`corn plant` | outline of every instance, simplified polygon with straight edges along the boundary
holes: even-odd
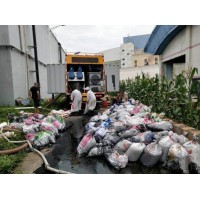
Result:
[[[164,112],[166,116],[175,120],[183,123],[198,129],[200,129],[200,108],[199,110],[200,104],[200,83],[196,81],[196,82],[192,81],[194,74],[199,72],[196,68],[192,68],[190,67],[181,74],[177,75],[173,80],[168,80],[165,76],[161,76],[157,75],[151,78],[146,74],[142,73],[142,76],[136,76],[134,80],[132,79],[128,79],[124,81],[121,81],[120,86],[120,90],[127,91],[130,97],[138,100],[144,104],[149,105],[147,106],[152,106],[152,111],[157,113]],[[191,99],[193,95],[197,96],[197,102],[195,102]]]

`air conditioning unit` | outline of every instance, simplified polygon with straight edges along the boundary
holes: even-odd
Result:
[[[89,83],[90,87],[93,86],[101,86],[101,72],[90,72],[89,75]]]

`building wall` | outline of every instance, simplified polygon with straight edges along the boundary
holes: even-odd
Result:
[[[32,26],[28,25],[21,26],[15,25],[11,26],[0,26],[0,57],[2,57],[0,64],[0,68],[3,73],[0,74],[0,78],[1,88],[0,95],[2,96],[0,99],[0,105],[14,105],[14,100],[19,97],[26,98],[28,97],[28,91],[33,84],[36,80],[35,64],[34,55],[33,43]],[[38,55],[38,63],[40,80],[41,90],[41,98],[47,98],[51,96],[47,92],[47,69],[46,64],[52,64],[65,63],[65,53],[63,49],[61,49],[62,60],[60,60],[60,53],[59,46],[58,42],[52,32],[50,31],[48,26],[35,26],[36,30],[37,47]],[[5,44],[7,47],[5,48]],[[4,75],[7,74],[7,76]]]
[[[160,66],[158,65],[152,65],[152,66],[136,67],[132,68],[134,67],[127,68],[125,69],[121,68],[120,71],[120,80],[125,80],[129,78],[129,79],[133,79],[138,75],[142,75],[142,73],[148,74],[150,77],[154,77],[156,74],[160,74]]]
[[[199,54],[200,50],[200,26],[186,26],[186,28],[184,29],[174,37],[172,41],[167,45],[162,55],[161,54],[162,67],[164,67],[166,61],[172,61],[172,66],[173,64],[173,59],[174,59],[180,56],[185,55],[185,65],[195,67],[199,69],[199,75],[200,73],[200,58]]]
[[[159,64],[159,57],[158,55],[154,55],[146,54],[142,52],[140,53],[142,54],[136,53],[132,56],[132,67],[150,65],[154,65]],[[156,60],[157,58],[157,62],[156,64]]]
[[[13,83],[12,73],[11,60],[11,52],[10,48],[5,47],[1,47],[0,50],[0,71],[1,69],[0,78],[0,105],[13,105],[14,103]]]
[[[131,43],[126,43],[128,44],[124,44],[120,45],[120,50],[121,54],[120,52],[121,58],[121,68],[127,68],[132,66],[132,53],[134,50],[134,45]]]
[[[116,47],[118,48],[114,48],[106,50],[102,52],[100,52],[104,54],[104,61],[105,63],[108,62],[119,60],[120,60],[121,54],[120,55],[121,51],[120,53],[120,47]]]

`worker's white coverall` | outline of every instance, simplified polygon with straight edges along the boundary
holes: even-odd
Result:
[[[73,106],[72,104],[71,110],[72,112],[76,112],[80,110],[81,110],[82,100],[82,96],[80,91],[76,89],[71,93],[71,99],[73,102]]]
[[[93,93],[90,89],[87,93],[87,103],[85,107],[85,111],[84,114],[85,114],[90,110],[94,110],[96,106],[96,97],[94,93],[94,91]]]

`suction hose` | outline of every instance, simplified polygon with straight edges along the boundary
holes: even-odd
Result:
[[[15,141],[10,141],[3,132],[3,128],[8,125],[6,124],[8,123],[4,122],[0,124],[0,133],[4,139],[11,143],[22,143],[27,142],[21,146],[14,149],[8,150],[6,150],[0,151],[0,155],[6,154],[10,154],[10,152],[15,153],[29,146],[30,150],[37,153],[42,159],[45,165],[45,169],[46,169],[55,173],[62,174],[74,174],[66,171],[60,170],[50,167],[49,163],[48,162],[45,157],[41,152],[34,148],[33,147],[29,140]]]

